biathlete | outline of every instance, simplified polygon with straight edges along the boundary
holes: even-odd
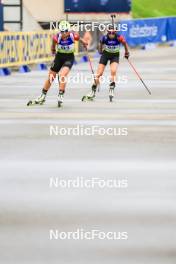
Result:
[[[81,39],[77,33],[71,32],[71,26],[69,22],[65,21],[61,21],[59,25],[60,32],[55,36],[54,35],[51,51],[52,49],[52,54],[56,56],[50,68],[47,80],[46,80],[42,90],[42,94],[34,100],[33,101],[29,101],[27,105],[40,104],[40,105],[44,104],[48,90],[50,89],[52,83],[56,77],[57,73],[59,73],[59,86],[58,103],[58,107],[62,106],[63,101],[63,97],[65,92],[66,82],[66,78],[70,71],[74,63],[74,61],[75,41],[80,41],[86,48],[87,44],[83,39]]]
[[[119,35],[113,25],[110,25],[107,30],[107,34],[102,37],[99,44],[99,52],[101,55],[97,72],[95,76],[94,77],[94,83],[92,86],[91,92],[89,93],[85,96],[83,96],[82,101],[87,100],[92,100],[95,98],[96,94],[97,86],[99,85],[100,79],[100,78],[103,74],[106,66],[109,61],[110,63],[110,68],[111,76],[109,90],[109,96],[111,103],[114,96],[114,90],[116,85],[115,83],[120,54],[120,44],[124,45],[125,51],[125,55],[124,57],[128,59],[130,55],[129,53],[128,46],[125,39],[122,35]]]

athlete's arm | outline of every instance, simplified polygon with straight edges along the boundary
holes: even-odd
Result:
[[[98,51],[101,55],[103,52],[103,43],[100,41],[98,45]]]
[[[80,41],[83,46],[86,47],[87,47],[88,43],[82,38],[81,39],[78,33],[74,33],[74,40],[76,41]]]
[[[57,37],[55,35],[52,40],[52,42],[51,51],[53,55],[56,53]]]
[[[119,37],[118,35],[118,39],[121,44],[122,42],[123,47],[124,45],[125,53],[125,58],[128,59],[130,55],[128,45],[125,39],[121,34]]]
[[[104,39],[104,35],[100,40],[99,44],[98,45],[98,51],[101,55],[103,53]]]

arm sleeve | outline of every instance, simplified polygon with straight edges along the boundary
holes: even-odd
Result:
[[[57,36],[55,36],[57,35],[53,36],[53,42],[57,44],[58,42]]]
[[[120,43],[125,44],[126,42],[125,38],[121,35],[118,35],[117,38]]]
[[[75,41],[79,41],[80,39],[80,37],[78,33],[74,33],[74,39]]]

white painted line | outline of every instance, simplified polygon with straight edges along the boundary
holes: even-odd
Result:
[[[13,119],[9,119],[7,120],[0,120],[0,125],[49,125],[58,125],[62,126],[64,125],[68,126],[71,125],[75,127],[77,125],[89,125],[112,126],[151,126],[155,127],[164,126],[176,126],[176,120],[73,120],[67,120],[47,119],[35,120],[31,119],[25,120]]]
[[[81,170],[85,171],[85,167],[87,172],[88,171],[92,171],[96,170],[105,171],[117,171],[121,170],[125,171],[134,170],[142,170],[155,171],[153,170],[160,171],[165,170],[167,171],[172,170],[176,170],[176,165],[175,160],[165,161],[164,162],[160,161],[146,161],[134,160],[119,161],[115,160],[105,160],[107,161],[101,160],[69,160],[69,167],[68,165],[68,161],[61,161],[57,160],[47,161],[38,160],[34,161],[30,160],[26,161],[7,161],[3,160],[2,164],[1,162],[0,168],[6,171],[9,169],[9,170],[16,169],[20,169],[33,168],[45,170],[47,171],[56,170],[56,168],[64,169],[64,171],[71,171],[76,170],[80,171]]]
[[[114,101],[116,104],[121,103],[145,103],[149,104],[152,103],[161,104],[159,103],[168,104],[172,104],[170,103],[176,104],[176,99],[121,99],[115,98],[115,101]],[[65,99],[65,103],[70,103],[68,102],[75,103],[79,102],[83,104],[83,105],[87,103],[88,104],[93,104],[100,103],[105,102],[103,103],[109,104],[108,97],[106,98],[108,99],[100,99],[98,98],[94,101],[96,102],[81,102],[81,99]],[[0,102],[9,102],[11,107],[13,107],[13,102],[18,103],[16,102],[24,103],[25,107],[26,106],[28,99],[15,99],[17,98],[10,99],[2,98],[1,100],[0,98]],[[47,107],[47,103],[53,102],[57,102],[57,96],[55,99],[51,97],[46,101],[46,105]],[[45,107],[45,105],[41,106],[35,106],[37,107]],[[34,109],[36,107],[34,106],[33,106]]]
[[[176,115],[176,109],[168,108],[164,109],[138,108],[133,108],[131,109],[127,108],[123,108],[121,107],[115,110],[118,111],[117,116],[118,119],[118,115],[122,115],[129,114],[129,115],[136,114],[139,116],[142,114],[147,115],[156,115],[156,114],[161,116],[161,114],[166,115]],[[51,113],[51,118],[53,113],[57,113],[55,111],[53,112],[48,112],[47,109],[42,109],[42,113],[41,111],[37,111],[36,113],[34,106],[33,109],[30,113],[36,114],[40,114],[41,112],[41,118],[42,118],[44,113],[47,114]],[[17,108],[10,108],[9,111],[4,112],[4,116],[3,117],[3,112],[0,113],[0,118],[6,117],[6,113],[7,114],[10,116],[12,113],[14,117],[14,113],[17,111]],[[18,108],[18,113],[16,114],[20,114],[22,113],[25,115],[26,112],[26,118],[30,111],[24,112],[24,109],[22,109]],[[78,114],[76,112],[72,112],[74,118],[74,114]],[[86,116],[90,113],[86,112],[88,113],[84,113],[86,118]],[[106,110],[104,112],[105,115],[107,115]],[[50,108],[48,109],[54,109],[52,108],[54,107]],[[39,108],[36,109],[39,110]],[[113,112],[113,109],[112,110]],[[43,111],[44,110],[46,111]],[[92,111],[91,112],[92,114]],[[96,117],[96,114],[95,115]]]

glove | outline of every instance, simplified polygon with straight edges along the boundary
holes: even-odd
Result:
[[[130,53],[129,52],[125,52],[125,56],[124,56],[127,60],[130,56]]]

